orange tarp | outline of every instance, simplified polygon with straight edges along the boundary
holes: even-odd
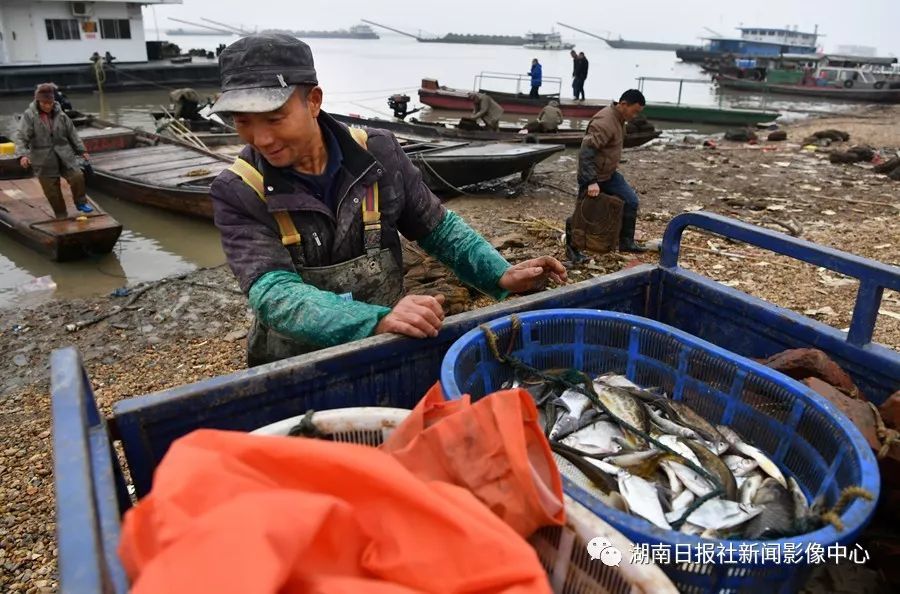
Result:
[[[174,442],[155,474],[152,492],[126,514],[119,551],[136,593],[342,593],[403,594],[414,592],[507,592],[517,594],[549,591],[548,581],[533,550],[522,537],[543,525],[563,523],[561,483],[530,396],[522,390],[501,391],[472,405],[467,399],[445,403],[436,385],[382,449],[293,437],[273,437],[200,429]]]

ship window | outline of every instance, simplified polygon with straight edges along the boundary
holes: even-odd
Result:
[[[100,19],[100,25],[101,37],[105,39],[131,39],[130,22],[128,19]]]
[[[78,24],[78,21],[74,19],[45,19],[48,40],[79,40],[80,36]]]

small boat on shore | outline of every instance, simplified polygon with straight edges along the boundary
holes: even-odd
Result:
[[[213,218],[212,204],[208,195],[210,185],[217,175],[231,164],[231,159],[190,145],[181,141],[149,132],[128,128],[131,136],[125,146],[110,150],[94,152],[90,157],[94,173],[87,178],[88,186],[121,199],[198,217]],[[93,118],[91,126],[97,129],[117,128],[114,124]]]
[[[437,138],[491,142],[539,144],[560,144],[568,147],[579,146],[585,134],[585,129],[563,128],[554,133],[519,133],[520,128],[509,126],[501,126],[499,132],[486,129],[470,130],[438,123],[417,121],[413,122],[366,118],[336,114],[331,114],[335,119],[351,126],[362,126],[389,130],[399,137],[410,138],[433,139]],[[626,133],[624,147],[630,148],[642,145],[660,136],[661,132],[649,127],[649,129],[633,130]]]
[[[892,88],[883,81],[877,81],[879,88],[873,86],[866,88],[851,85],[843,86],[826,86],[774,83],[763,80],[759,81],[725,74],[720,74],[715,77],[720,87],[763,94],[778,94],[791,95],[824,99],[834,99],[859,102],[896,104],[900,103],[900,88]]]
[[[751,125],[775,120],[781,114],[772,111],[736,109],[696,106],[658,102],[647,104],[641,114],[649,120],[709,124],[729,126]],[[612,101],[596,100],[577,101],[560,99],[559,94],[546,94],[533,98],[524,93],[509,93],[483,89],[479,91],[489,95],[509,114],[538,114],[543,107],[552,100],[558,101],[563,115],[567,117],[589,119],[599,110],[609,105]],[[473,102],[467,97],[471,91],[441,86],[436,79],[422,79],[422,85],[418,92],[420,101],[436,110],[471,111]]]
[[[88,177],[88,185],[115,197],[180,213],[212,219],[213,213],[212,204],[208,194],[210,185],[217,175],[229,166],[244,144],[239,142],[220,146],[215,152],[198,148],[180,140],[131,128],[132,140],[125,148],[96,153],[90,158],[94,173]],[[436,193],[455,193],[458,188],[516,174],[526,174],[538,163],[565,148],[561,145],[529,145],[522,143],[476,143],[438,139],[425,141],[406,141],[402,148],[421,171],[428,187]],[[114,124],[94,118],[89,125],[99,129],[115,128]]]
[[[398,136],[403,150],[420,171],[427,186],[435,193],[451,195],[458,193],[461,187],[482,183],[516,174],[526,178],[537,164],[565,148],[561,145],[489,142],[483,143],[437,139],[411,139]],[[215,151],[232,159],[242,150],[243,144],[220,146]],[[363,126],[369,126],[369,122],[363,119]]]
[[[0,182],[0,231],[16,240],[55,261],[70,261],[110,252],[121,234],[122,225],[88,198],[88,202],[94,209],[93,213],[83,214],[76,210],[67,184],[62,184],[69,215],[66,219],[56,219],[37,179],[33,177],[24,177],[19,179],[5,179]],[[0,172],[10,173],[13,169],[10,164],[0,162]]]
[[[554,133],[519,133],[520,128],[509,126],[502,126],[498,132],[486,129],[470,130],[440,123],[417,121],[412,122],[374,118],[369,118],[331,113],[332,117],[350,126],[367,127],[389,130],[398,137],[414,141],[431,141],[440,139],[533,144],[557,144],[569,147],[579,146],[585,133],[584,129],[563,128]],[[236,132],[226,131],[209,120],[181,120],[182,124],[193,132],[196,137],[209,147],[238,144],[242,142]],[[660,136],[661,132],[654,129],[651,124],[646,126],[627,130],[624,145],[626,149],[642,145]],[[151,112],[158,122],[163,121],[168,117],[162,112]]]

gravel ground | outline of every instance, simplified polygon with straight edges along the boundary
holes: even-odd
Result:
[[[133,286],[131,296],[50,302],[36,308],[0,311],[0,579],[0,591],[34,594],[57,590],[50,409],[47,374],[50,351],[72,344],[82,353],[102,410],[122,399],[235,371],[244,367],[244,338],[249,318],[246,303],[229,271],[225,267],[199,271],[158,283],[143,292]],[[871,172],[871,165],[830,165],[826,151],[802,152],[801,142],[811,131],[836,127],[852,134],[847,146],[866,142],[887,154],[900,148],[900,107],[867,111],[865,117],[809,121],[788,128],[788,141],[751,146],[721,141],[715,151],[681,143],[643,147],[628,151],[622,170],[643,197],[638,233],[645,240],[658,239],[672,215],[701,208],[783,231],[785,223],[807,240],[900,266],[900,183]],[[722,282],[842,329],[848,327],[858,283],[835,274],[709,235],[688,232],[684,240],[681,264]],[[575,154],[569,150],[540,166],[520,196],[514,199],[461,196],[447,203],[489,238],[518,237],[501,251],[512,261],[546,253],[565,258],[559,230],[573,209]],[[900,350],[900,295],[886,291],[877,325],[876,341]],[[637,261],[656,262],[656,253],[634,257],[612,253],[569,272],[573,282],[622,268]],[[64,326],[112,312],[118,313],[73,333]],[[489,301],[474,298],[467,307],[482,306]]]

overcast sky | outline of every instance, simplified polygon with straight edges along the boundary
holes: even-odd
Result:
[[[900,56],[900,0],[867,0],[856,2],[845,0],[757,0],[751,2],[712,2],[708,0],[659,0],[555,2],[551,0],[514,0],[503,2],[479,0],[455,0],[439,2],[432,0],[393,2],[360,0],[184,0],[183,4],[145,9],[147,28],[154,28],[154,13],[161,29],[183,26],[170,21],[167,17],[198,21],[203,17],[245,27],[274,27],[296,29],[346,28],[364,18],[414,32],[421,30],[436,34],[455,32],[518,34],[528,31],[546,31],[558,21],[596,32],[610,31],[627,39],[698,43],[698,37],[711,34],[703,27],[708,27],[724,35],[736,35],[735,26],[775,27],[794,26],[810,31],[817,25],[824,36],[820,41],[827,51],[834,51],[838,45],[876,46],[879,54]]]

